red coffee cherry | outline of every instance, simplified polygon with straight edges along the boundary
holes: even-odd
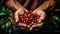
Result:
[[[36,25],[37,23],[37,19],[41,18],[40,17],[40,16],[36,14],[32,14],[32,11],[28,12],[24,12],[24,14],[22,15],[20,15],[20,20],[19,21],[25,24],[30,25],[31,28],[32,25]]]

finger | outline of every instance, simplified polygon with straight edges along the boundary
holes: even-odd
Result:
[[[37,11],[33,11],[32,14],[35,14],[36,12]]]
[[[36,12],[37,15],[41,15],[43,11],[44,10],[39,10]]]
[[[24,8],[22,9],[26,12],[28,12],[28,10]]]
[[[37,9],[33,11],[33,15],[35,13],[38,15],[40,15],[40,11],[42,10],[37,10]]]
[[[45,12],[43,11],[41,11],[40,14],[40,18],[38,19],[44,20],[46,16]]]
[[[20,27],[23,31],[25,28],[21,27]]]
[[[15,19],[15,21],[18,22],[19,20],[19,16],[18,15],[19,11],[18,10],[14,13]]]
[[[29,11],[25,9],[25,12],[29,12]]]
[[[33,31],[37,31],[40,30],[35,28],[39,28],[44,24],[42,23],[40,24],[34,25],[28,30],[30,31],[35,30]]]
[[[26,24],[20,23],[17,25],[23,30],[27,31],[27,27],[28,27]]]
[[[36,8],[33,12],[33,14],[37,12],[39,10],[41,10],[37,8],[37,10]]]
[[[19,23],[18,26],[23,27],[27,27],[27,25],[22,23]]]
[[[14,18],[14,16],[12,12],[10,15],[11,18]]]
[[[17,26],[15,21],[13,21],[15,20],[10,17],[10,21],[13,22],[11,23]]]
[[[30,31],[34,30],[33,29],[32,26],[29,30]]]
[[[43,21],[41,19],[37,19],[37,22],[40,23]]]
[[[23,30],[25,30],[27,29],[23,27],[19,27]]]
[[[32,28],[42,27],[43,23],[39,23],[41,24],[33,25]]]
[[[19,15],[23,15],[24,14],[24,10],[23,9],[19,9],[19,11],[18,9]]]

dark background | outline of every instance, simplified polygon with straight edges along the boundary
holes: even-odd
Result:
[[[8,32],[10,34],[12,33],[11,23],[9,19],[9,15],[11,14],[12,10],[9,9],[3,5],[1,0],[0,1],[0,34],[3,30],[3,32]],[[56,2],[56,4],[53,10],[53,14],[52,18],[53,24],[53,31],[56,32],[60,32],[60,0],[55,0]],[[7,24],[8,24],[8,25],[7,26]]]

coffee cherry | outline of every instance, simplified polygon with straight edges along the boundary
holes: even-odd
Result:
[[[30,16],[30,14],[27,15]]]
[[[31,24],[34,24],[34,22],[31,22]]]
[[[22,21],[25,21],[23,20],[25,19],[21,18]]]
[[[32,15],[35,17],[38,15],[34,14]]]
[[[41,18],[39,17],[41,16],[37,15],[37,19]]]
[[[30,25],[29,23],[30,27],[32,26],[31,22]]]
[[[23,18],[22,14],[20,17],[21,18]]]
[[[26,12],[22,15],[20,15],[20,22],[21,22],[30,26],[31,28],[32,25],[36,25],[38,23],[37,20],[39,21],[38,18],[39,20],[40,16],[36,14],[32,14],[32,11],[28,12]]]
[[[33,24],[36,25],[38,23],[36,22]]]
[[[24,24],[26,24],[26,21],[23,21]]]

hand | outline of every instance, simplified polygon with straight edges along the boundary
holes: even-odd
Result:
[[[10,19],[13,24],[21,28],[22,30],[26,30],[27,26],[26,24],[23,24],[23,23],[18,23],[19,20],[19,15],[23,15],[25,11],[28,12],[28,10],[25,9],[18,9],[17,11],[15,11],[14,15],[13,14],[11,14],[11,18]],[[14,17],[12,18],[12,17]],[[14,19],[13,19],[14,18]]]
[[[40,17],[37,21],[38,21],[38,24],[36,25],[34,25],[29,29],[32,30],[34,29],[37,30],[42,27],[42,26],[44,22],[45,16],[46,18],[46,13],[42,10],[37,10],[33,11],[33,15],[35,12],[36,14],[41,16]]]
[[[29,31],[33,31],[31,30],[36,31],[37,31],[42,27],[43,23],[42,21],[41,23],[34,25],[31,26],[33,27],[30,27]]]
[[[16,23],[17,22],[19,21],[19,15],[23,15],[25,11],[26,12],[27,12],[29,11],[24,8],[20,8],[22,9],[18,9],[14,14]]]
[[[12,13],[10,19],[10,20],[12,23],[13,24],[16,26],[20,27],[22,30],[26,30],[27,26],[27,25],[22,23],[18,23],[18,26],[17,24],[12,17],[13,15]]]

